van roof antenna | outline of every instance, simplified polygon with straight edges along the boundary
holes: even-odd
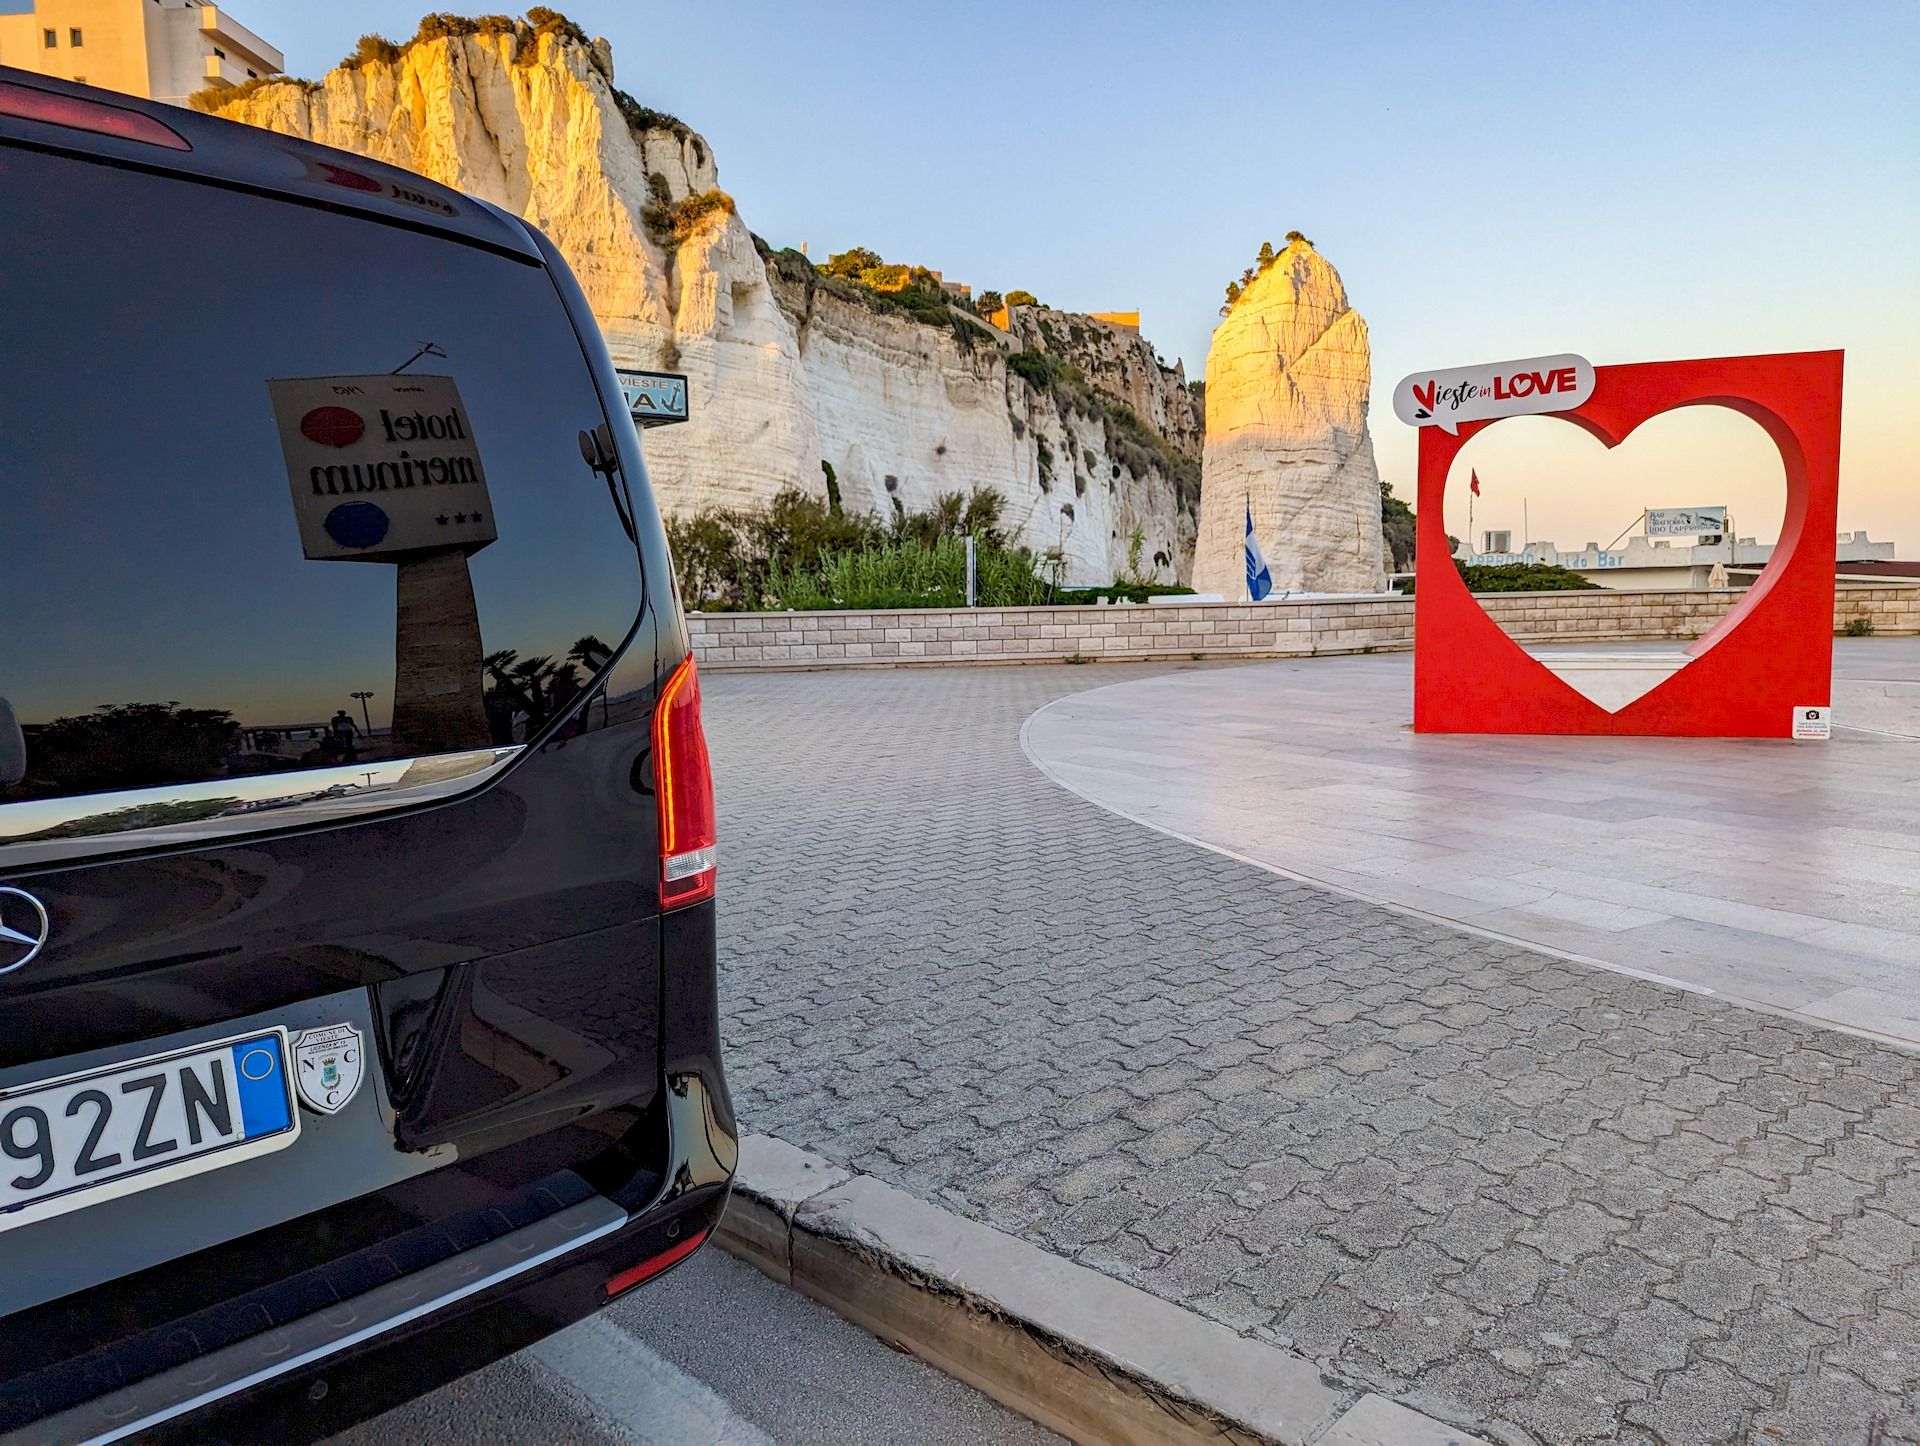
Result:
[[[392,375],[397,375],[403,373],[415,362],[425,356],[430,356],[438,358],[445,358],[447,354],[432,341],[426,341],[421,344],[420,349],[399,366],[393,369]]]

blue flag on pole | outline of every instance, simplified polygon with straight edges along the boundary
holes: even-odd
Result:
[[[1248,597],[1254,601],[1264,600],[1272,590],[1273,584],[1271,575],[1254,531],[1249,498],[1247,503],[1245,539],[1245,566]]]

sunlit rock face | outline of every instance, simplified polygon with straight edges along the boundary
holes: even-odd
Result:
[[[823,461],[834,467],[846,504],[882,512],[926,506],[940,493],[996,487],[1007,499],[1004,523],[1038,553],[1057,551],[1067,583],[1109,583],[1125,565],[1132,529],[1142,530],[1141,571],[1171,582],[1191,572],[1200,420],[1178,368],[1161,367],[1139,335],[1065,313],[1045,313],[1089,380],[1126,401],[1160,438],[1161,451],[1129,439],[1083,394],[1029,384],[1006,368],[1008,353],[1048,345],[1033,324],[1008,335],[925,323],[834,294],[757,241],[729,205],[670,233],[657,211],[718,188],[714,157],[702,138],[683,127],[630,122],[615,97],[611,48],[525,27],[414,42],[398,58],[334,69],[317,87],[274,83],[236,98],[220,114],[400,165],[495,203],[542,227],[574,268],[617,364],[688,374],[692,421],[648,432],[645,447],[652,484],[663,511],[683,514],[708,506],[762,506],[784,487],[824,495]]]
[[[1385,585],[1379,480],[1367,424],[1371,361],[1366,324],[1350,306],[1336,270],[1305,241],[1293,241],[1250,283],[1214,334],[1206,372],[1202,495],[1193,582],[1197,589],[1235,599],[1245,596],[1244,537],[1248,507],[1277,589],[1334,592],[1378,591]]]

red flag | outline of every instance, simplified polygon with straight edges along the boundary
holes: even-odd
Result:
[[[1473,496],[1477,496],[1481,495],[1481,487],[1478,479],[1477,470],[1470,472],[1470,490]]]

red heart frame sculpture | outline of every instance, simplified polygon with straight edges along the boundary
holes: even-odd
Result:
[[[1612,449],[1649,418],[1689,405],[1727,406],[1757,422],[1775,442],[1784,464],[1787,497],[1782,531],[1771,562],[1742,600],[1714,628],[1687,648],[1691,661],[1643,695],[1611,713],[1588,699],[1509,639],[1468,590],[1453,563],[1445,530],[1444,497],[1451,464],[1472,436],[1501,419],[1463,423],[1455,436],[1432,426],[1421,428],[1418,453],[1414,727],[1417,732],[1790,738],[1795,706],[1830,706],[1843,353],[1832,351],[1596,367],[1593,395],[1577,409],[1549,414],[1579,425]]]

